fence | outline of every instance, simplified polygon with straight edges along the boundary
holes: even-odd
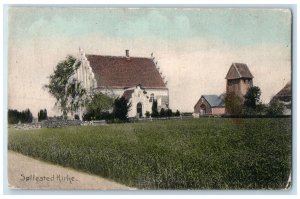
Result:
[[[148,122],[164,120],[183,120],[195,118],[191,115],[187,115],[189,116],[181,116],[165,117],[152,117],[146,118],[148,117],[144,118],[129,118],[129,121],[132,122]]]

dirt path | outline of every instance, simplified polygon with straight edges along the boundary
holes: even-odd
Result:
[[[134,189],[106,179],[96,176],[88,174],[71,169],[51,164],[34,159],[12,151],[8,151],[8,179],[10,188],[27,189],[86,189],[93,190],[134,190]]]

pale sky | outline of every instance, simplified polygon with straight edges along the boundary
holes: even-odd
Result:
[[[168,81],[168,85],[170,96],[170,106],[173,110],[192,111],[195,104],[202,94],[220,94],[225,92],[225,77],[230,66],[234,62],[246,63],[254,76],[254,84],[262,89],[262,102],[267,103],[291,78],[291,12],[286,9],[238,9],[218,8],[210,9],[206,8],[198,9],[134,9],[72,8],[38,7],[34,8],[26,7],[11,7],[8,14],[9,40],[8,52],[9,56],[8,77],[9,84],[8,95],[9,108],[21,110],[30,108],[35,117],[40,109],[46,108],[51,115],[61,115],[54,108],[54,99],[41,87],[49,81],[48,77],[53,71],[57,63],[70,54],[77,56],[79,46],[88,54],[125,56],[125,49],[130,49],[130,56],[147,57],[153,52],[164,75]]]

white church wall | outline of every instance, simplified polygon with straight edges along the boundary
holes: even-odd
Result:
[[[169,92],[167,88],[142,88],[138,86],[126,89],[118,88],[97,88],[97,82],[95,78],[95,74],[93,72],[89,62],[85,54],[82,49],[79,49],[79,55],[78,59],[81,63],[75,74],[77,79],[81,82],[83,87],[89,92],[92,91],[96,93],[100,92],[109,96],[113,98],[121,97],[126,90],[135,90],[130,99],[131,106],[130,110],[128,114],[129,117],[137,117],[137,104],[140,103],[142,104],[142,117],[145,117],[146,112],[152,112],[152,101],[150,100],[151,94],[155,97],[153,98],[158,101],[158,112],[162,108],[168,108],[169,100]],[[85,106],[79,109],[77,114],[82,118],[83,113],[85,110]],[[146,93],[143,92],[146,91]]]
[[[158,110],[159,112],[161,108],[167,108],[167,104],[169,103],[168,93],[168,89],[152,89],[154,88],[149,89],[141,89],[138,85],[137,87],[133,87],[126,89],[115,89],[117,88],[111,89],[96,89],[96,92],[101,92],[110,96],[114,98],[121,97],[127,89],[128,90],[134,90],[134,92],[132,95],[130,100],[131,106],[130,110],[128,114],[129,117],[136,117],[137,115],[137,104],[140,103],[142,104],[142,115],[144,118],[147,111],[151,113],[152,111],[152,102],[149,102],[152,93],[154,95],[154,99],[158,101]],[[140,93],[140,97],[138,97],[139,91]],[[144,90],[148,93],[143,93]]]

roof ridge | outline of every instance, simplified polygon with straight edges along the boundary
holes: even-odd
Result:
[[[235,64],[237,63],[233,63],[233,65],[237,72],[240,78],[241,77],[242,77],[240,73]]]
[[[86,56],[97,56],[106,57],[121,58],[126,58],[126,56],[119,56],[105,55],[90,54],[86,54]],[[147,57],[134,57],[130,56],[130,58],[141,58],[153,60],[151,58]]]

